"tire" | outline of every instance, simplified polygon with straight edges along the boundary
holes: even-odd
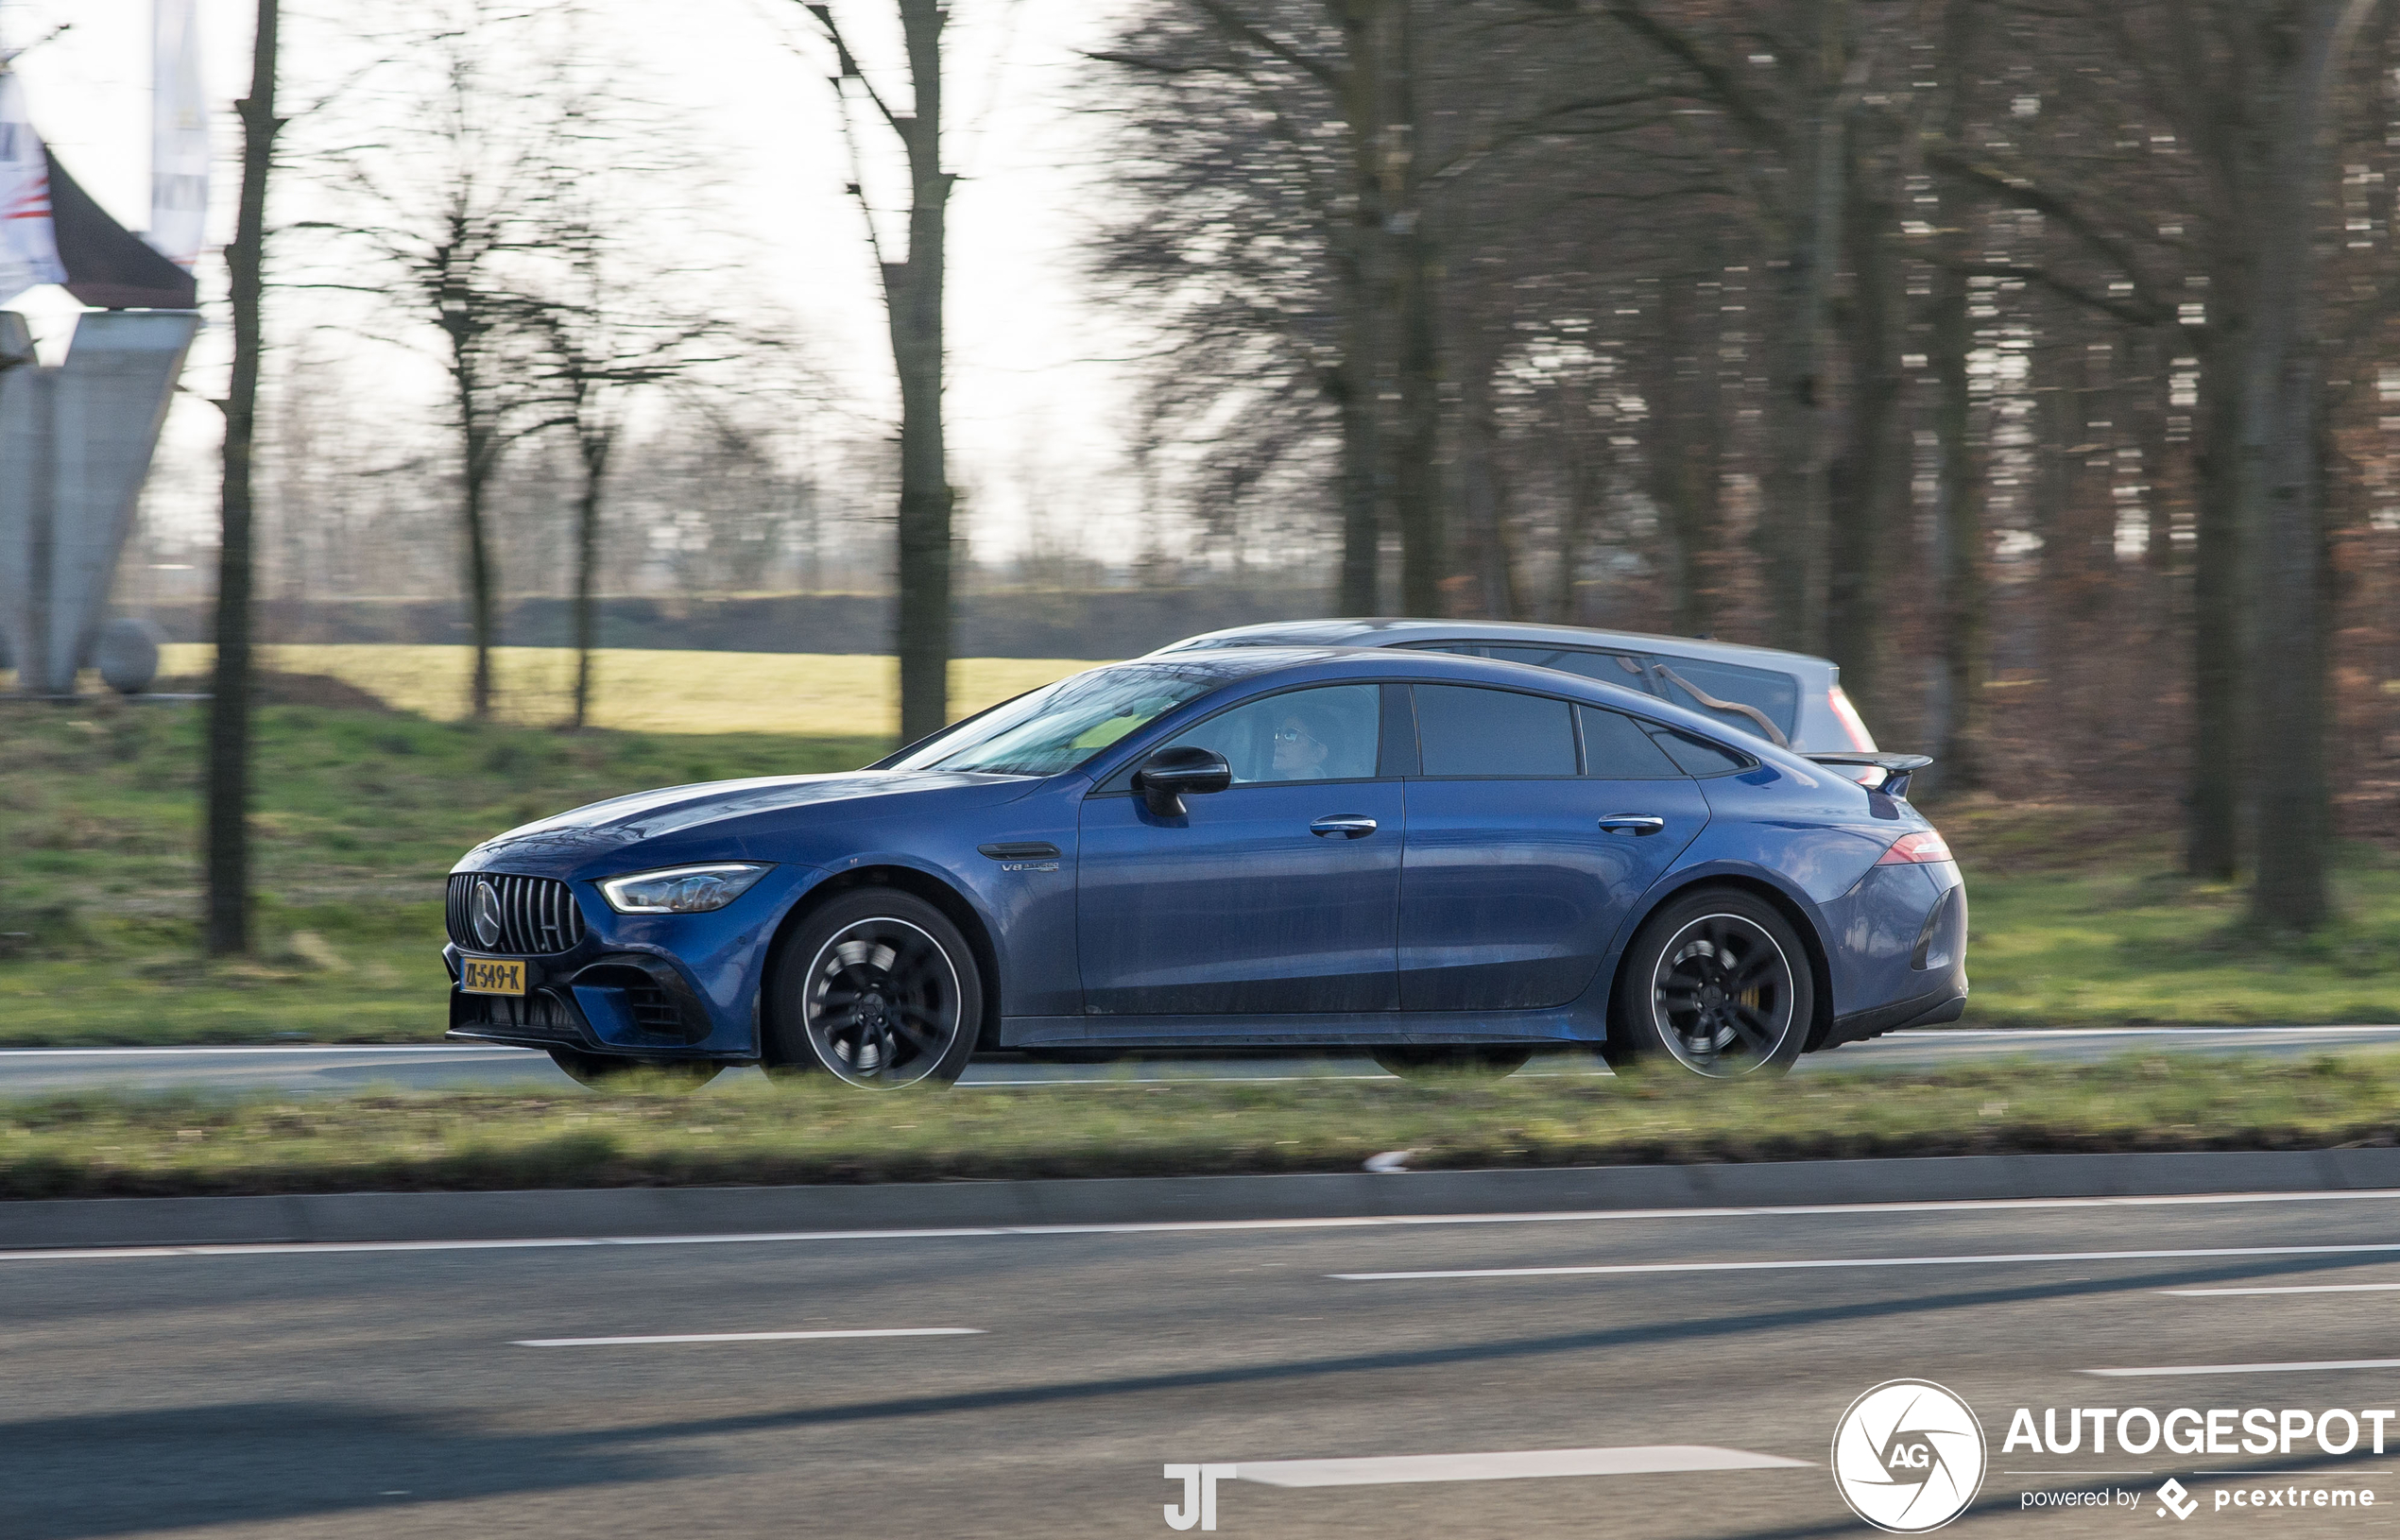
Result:
[[[1815,1000],[1813,974],[1808,951],[1780,910],[1753,894],[1731,888],[1705,888],[1671,899],[1642,926],[1620,966],[1612,1005],[1610,1036],[1602,1052],[1613,1069],[1672,1068],[1708,1080],[1787,1074],[1809,1037]]]
[[[1530,1045],[1418,1045],[1383,1047],[1372,1050],[1372,1057],[1380,1068],[1400,1078],[1422,1082],[1437,1082],[1449,1077],[1468,1075],[1496,1079],[1512,1074],[1529,1061],[1534,1051]]]
[[[983,983],[971,950],[955,925],[934,906],[905,892],[871,887],[840,896],[809,916],[779,944],[770,970],[765,1011],[772,1062],[782,1074],[821,1069],[852,1086],[884,1090],[910,1085],[951,1086],[973,1052],[983,1015]]]
[[[547,1051],[559,1069],[583,1086],[599,1090],[624,1089],[630,1078],[646,1073],[669,1090],[695,1090],[715,1078],[724,1066],[709,1060],[661,1059],[591,1053],[574,1048],[554,1047]]]

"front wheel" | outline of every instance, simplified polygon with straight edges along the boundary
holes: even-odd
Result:
[[[1414,1045],[1378,1048],[1371,1052],[1375,1063],[1391,1074],[1413,1081],[1438,1081],[1449,1076],[1473,1075],[1496,1079],[1512,1074],[1530,1060],[1533,1051],[1529,1045]]]
[[[853,1086],[883,1089],[918,1084],[948,1086],[958,1078],[971,1054],[982,1018],[982,984],[971,950],[954,924],[934,905],[904,892],[874,887],[842,895],[810,916],[779,946],[770,976],[767,1016],[775,1058],[781,1068],[818,1068]]]
[[[1670,1064],[1709,1080],[1781,1075],[1789,1071],[1809,1036],[1814,1003],[1813,975],[1807,950],[1782,914],[1761,898],[1735,889],[1706,889],[1670,902],[1645,924],[1629,950],[1619,975],[1605,1055],[1613,1068]]]

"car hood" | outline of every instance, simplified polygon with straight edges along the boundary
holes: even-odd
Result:
[[[1021,778],[934,771],[871,770],[823,775],[763,778],[660,788],[594,803],[513,829],[478,845],[454,869],[463,871],[532,862],[545,865],[577,863],[634,845],[720,830],[764,816],[820,807],[845,821],[887,812],[890,800],[978,791],[1000,800],[1020,793],[1031,783]]]

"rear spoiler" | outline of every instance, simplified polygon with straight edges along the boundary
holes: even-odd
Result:
[[[1813,762],[1835,767],[1873,767],[1886,772],[1883,780],[1874,788],[1896,798],[1905,798],[1912,773],[1934,763],[1930,756],[1855,751],[1808,753],[1803,757]]]

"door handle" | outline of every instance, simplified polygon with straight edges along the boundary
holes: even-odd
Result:
[[[1370,816],[1351,814],[1321,816],[1309,826],[1311,833],[1321,837],[1340,836],[1350,839],[1362,838],[1376,831],[1379,826],[1376,819]]]
[[[1629,833],[1638,836],[1658,832],[1664,829],[1667,820],[1660,816],[1621,814],[1603,816],[1598,821],[1598,827],[1606,831]]]

